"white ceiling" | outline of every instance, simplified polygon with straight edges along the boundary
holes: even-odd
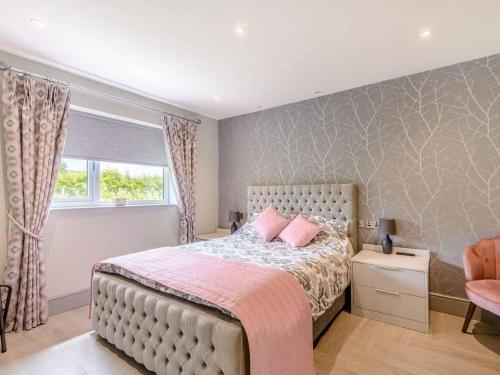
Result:
[[[49,1],[23,0],[10,1],[0,0],[0,49],[81,72],[161,99],[217,119],[238,115],[426,70],[500,52],[500,0],[302,0],[141,0],[53,0]],[[425,41],[419,38],[420,31],[427,28],[433,29],[433,36]],[[47,25],[39,29],[30,22],[32,16],[40,17]],[[234,33],[234,26],[243,24],[247,32],[242,38]]]

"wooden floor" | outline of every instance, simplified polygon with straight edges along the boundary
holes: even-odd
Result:
[[[500,332],[482,323],[472,322],[470,329],[474,330],[474,334],[464,334],[460,332],[462,318],[440,313],[431,312],[431,332],[427,334],[416,332],[355,316],[342,312],[318,344],[314,352],[317,371],[317,375],[342,374],[367,374],[371,375],[386,374],[470,374],[477,375],[500,374]],[[8,335],[8,352],[0,355],[0,374],[18,375],[31,374],[69,375],[78,374],[151,374],[94,336],[90,331],[86,308],[80,308],[50,318],[48,323],[31,331]]]

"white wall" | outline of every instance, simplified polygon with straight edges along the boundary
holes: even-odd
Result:
[[[148,206],[144,207],[121,207],[51,210],[45,232],[46,278],[49,298],[55,298],[88,289],[91,265],[97,261],[110,257],[150,248],[177,244],[179,217],[176,206]],[[48,76],[160,108],[173,113],[200,118],[202,122],[198,129],[198,167],[196,185],[197,206],[196,211],[196,227],[198,233],[213,231],[217,227],[218,217],[218,125],[217,121],[156,101],[23,58],[0,51],[0,61],[19,68]],[[73,90],[71,104],[155,124],[160,124],[160,117],[157,113],[86,94]],[[7,210],[4,160],[3,129],[0,129],[0,163],[0,271],[2,277],[6,259],[7,223],[6,216]]]
[[[97,260],[145,249],[173,245],[177,243],[179,216],[177,206],[168,206],[73,209],[51,210],[45,233],[46,273],[49,297],[56,297],[87,289],[90,278],[90,268]]]

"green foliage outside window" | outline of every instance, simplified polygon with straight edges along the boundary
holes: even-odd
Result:
[[[55,190],[54,194],[54,198],[84,198],[88,195],[87,191],[88,187],[87,176],[87,171],[80,171],[68,170],[66,162],[61,162],[60,168]]]
[[[163,178],[158,176],[150,176],[146,175],[138,176],[131,176],[127,173],[120,173],[119,171],[110,169],[101,172],[100,179],[100,200],[109,200],[121,198],[129,200],[163,200]]]
[[[138,200],[164,200],[163,176],[153,176],[149,175],[135,176],[112,169],[107,169],[100,172],[99,184],[100,188],[100,201],[107,201],[115,199]],[[55,189],[54,198],[85,198],[88,196],[87,189],[88,180],[86,171],[67,170],[67,165],[63,162],[61,165]]]

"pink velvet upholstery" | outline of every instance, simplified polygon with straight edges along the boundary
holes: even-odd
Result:
[[[251,223],[251,225],[259,234],[262,239],[267,242],[271,241],[289,224],[290,220],[282,216],[274,209],[272,205],[269,205],[258,217],[256,220]]]
[[[500,280],[484,279],[486,280],[476,280],[470,281],[466,283],[466,292],[470,300],[475,304],[495,314],[500,315]]]
[[[500,316],[500,236],[494,238],[484,239],[464,250],[463,259],[466,283],[465,284],[465,291],[472,303]]]
[[[321,227],[319,225],[312,223],[299,214],[291,223],[286,226],[284,230],[279,234],[279,238],[288,244],[293,247],[301,247],[305,246],[311,242],[319,233],[321,231]]]

